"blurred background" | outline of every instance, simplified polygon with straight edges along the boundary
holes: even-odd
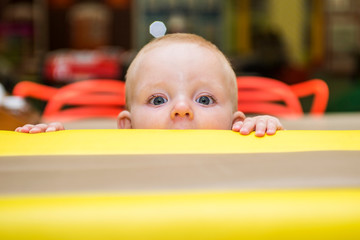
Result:
[[[54,86],[61,86],[84,79],[95,78],[108,78],[122,80],[129,64],[138,50],[152,38],[149,32],[149,25],[155,21],[163,21],[167,27],[167,32],[185,32],[196,33],[213,42],[229,57],[237,74],[272,77],[289,84],[294,84],[314,78],[321,78],[329,85],[330,93],[327,112],[360,111],[360,1],[355,0],[163,0],[0,0],[0,82],[9,94],[17,83],[26,80]]]

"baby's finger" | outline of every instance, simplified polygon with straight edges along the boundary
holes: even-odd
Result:
[[[283,126],[281,124],[278,119],[272,118],[268,120],[267,127],[267,134],[269,135],[273,135],[275,134],[277,130],[282,130],[283,128]]]
[[[265,118],[258,118],[256,122],[255,133],[255,134],[257,137],[261,137],[264,136],[267,128],[267,119]]]
[[[23,131],[23,127],[18,127],[13,131],[17,132],[21,132],[20,133]],[[24,129],[24,131],[25,131],[25,130]]]
[[[30,129],[29,133],[36,133],[45,132],[47,127],[49,126],[45,124],[38,124],[36,125],[31,129]]]
[[[15,131],[23,133],[29,133],[29,131],[35,126],[31,124],[27,124],[21,127],[18,127]]]
[[[274,135],[276,132],[278,128],[277,126],[277,122],[273,119],[269,119],[267,124],[267,128],[266,133],[269,135]]]
[[[236,132],[239,132],[243,125],[243,122],[241,121],[237,121],[239,122],[235,122],[232,127],[232,130]]]
[[[52,122],[54,123],[50,123],[45,131],[48,132],[52,132],[57,131],[64,130],[64,126],[59,122]]]
[[[256,122],[255,118],[246,118],[244,122],[242,128],[241,126],[240,132],[241,134],[246,135],[250,134],[255,128],[255,124]]]

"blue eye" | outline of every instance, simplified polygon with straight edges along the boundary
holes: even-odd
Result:
[[[204,105],[209,105],[214,103],[214,101],[211,97],[207,96],[203,96],[199,97],[197,100],[196,98],[196,102],[197,102]]]
[[[151,104],[155,105],[159,105],[163,104],[167,102],[167,98],[166,100],[164,97],[158,96],[154,96],[150,101]]]

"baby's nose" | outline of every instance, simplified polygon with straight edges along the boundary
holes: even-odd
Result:
[[[178,101],[174,106],[171,113],[171,118],[174,119],[178,117],[185,117],[191,119],[193,119],[193,112],[189,103],[185,101]]]

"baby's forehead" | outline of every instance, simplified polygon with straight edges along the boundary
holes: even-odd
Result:
[[[183,50],[190,49],[194,50],[195,49],[204,50],[207,52],[214,54],[214,56],[218,56],[219,54],[221,57],[221,53],[215,48],[209,44],[201,43],[203,42],[198,42],[182,40],[175,40],[167,39],[169,40],[165,40],[157,42],[151,43],[142,49],[142,54],[140,55],[144,55],[150,52],[156,52],[154,53],[161,51],[165,49],[170,49],[174,50],[174,54],[176,54],[175,50],[179,49]]]
[[[184,42],[172,42],[168,43],[162,43],[145,50],[139,57],[136,64],[134,75],[140,74],[144,72],[144,70],[151,71],[151,66],[161,66],[170,62],[174,63],[173,69],[176,70],[181,68],[185,66],[197,66],[201,68],[208,67],[210,71],[217,69],[227,75],[230,67],[231,68],[226,58],[220,54],[215,50],[208,47],[192,43]],[[216,66],[215,69],[211,66]]]
[[[163,75],[169,72],[172,73],[185,73],[187,77],[194,75],[199,75],[205,77],[211,77],[211,75],[217,76],[221,75],[221,79],[229,78],[229,73],[231,69],[226,59],[221,57],[217,52],[212,49],[203,46],[199,46],[196,44],[184,42],[176,43],[171,42],[171,43],[159,45],[145,51],[138,60],[136,70],[134,73],[133,81],[137,82],[139,76],[143,77],[150,75]],[[207,68],[207,71],[202,71]]]

